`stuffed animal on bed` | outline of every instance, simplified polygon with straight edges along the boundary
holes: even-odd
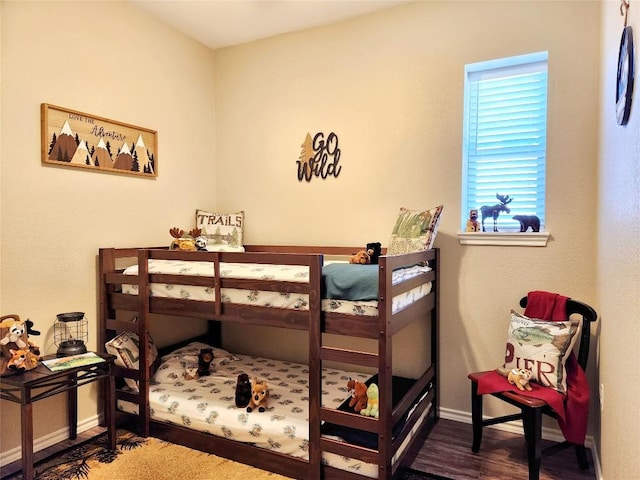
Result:
[[[242,373],[238,375],[236,386],[235,395],[235,403],[236,407],[241,408],[247,407],[251,399],[252,393],[252,386],[249,377],[246,373]]]
[[[378,386],[374,383],[369,385],[367,392],[367,403],[366,408],[360,411],[361,414],[365,416],[369,416],[377,418],[379,417],[379,391]]]
[[[349,404],[349,407],[354,409],[354,411],[359,413],[366,408],[367,402],[367,387],[364,383],[354,380],[350,378],[347,383],[347,387],[349,394],[351,397]]]
[[[252,390],[251,388],[251,397],[249,403],[247,407],[247,412],[252,412],[255,408],[260,412],[264,412],[266,409],[269,396],[269,392],[268,387],[266,381],[258,381],[255,377],[251,381]]]
[[[366,251],[370,258],[370,264],[378,264],[378,260],[382,252],[382,247],[380,242],[366,243]]]
[[[360,250],[350,258],[349,263],[352,264],[360,264],[364,265],[372,263],[369,254],[364,250]]]
[[[200,350],[198,357],[198,368],[197,373],[199,377],[206,376],[210,376],[210,366],[214,358],[213,351],[211,348],[204,348]]]
[[[169,246],[170,250],[195,251],[200,249],[197,240],[201,235],[201,229],[194,228],[189,233],[187,238],[185,235],[185,231],[176,227],[172,227],[169,231],[171,235],[174,239]],[[206,251],[206,242],[203,246]]]

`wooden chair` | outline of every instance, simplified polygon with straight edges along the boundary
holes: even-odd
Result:
[[[520,409],[520,413],[487,419],[483,419],[483,395],[478,394],[478,379],[488,372],[475,372],[468,375],[471,382],[472,417],[473,433],[472,451],[478,454],[480,447],[483,427],[515,420],[522,420],[527,447],[529,475],[529,480],[538,480],[541,461],[542,456],[555,453],[568,447],[574,445],[578,462],[581,469],[585,470],[589,468],[585,445],[576,445],[566,441],[552,445],[543,451],[541,447],[542,418],[543,414],[556,418],[555,412],[542,400],[525,396],[511,391],[490,394]],[[590,344],[590,323],[597,321],[597,313],[591,306],[578,301],[569,299],[566,306],[568,315],[578,315],[582,317],[582,326],[577,357],[578,364],[586,371]],[[520,299],[520,306],[524,308],[527,304],[527,297]]]

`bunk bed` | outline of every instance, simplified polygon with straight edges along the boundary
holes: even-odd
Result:
[[[147,338],[156,314],[185,318],[205,319],[209,328],[205,335],[194,339],[221,348],[221,322],[261,325],[306,331],[308,338],[308,376],[305,414],[308,421],[307,456],[293,456],[247,442],[192,429],[190,425],[159,418],[150,405],[150,392],[161,356],[153,363],[151,342],[140,341],[140,365],[148,368],[115,368],[119,386],[124,379],[138,382],[138,391],[118,387],[116,395],[120,405],[133,404],[136,411],[118,411],[118,423],[141,433],[248,464],[292,478],[354,480],[370,477],[388,479],[408,463],[439,417],[438,366],[439,280],[439,249],[433,249],[401,255],[381,256],[377,265],[367,266],[375,272],[376,300],[363,309],[357,302],[346,310],[340,299],[326,297],[329,289],[326,274],[335,259],[346,258],[358,249],[347,247],[264,246],[245,245],[245,252],[184,252],[158,248],[104,248],[99,250],[99,343],[102,347],[121,332],[135,332],[141,340]],[[360,415],[347,408],[348,398],[341,404],[327,391],[325,362],[368,368],[377,372],[369,381],[379,385],[379,418]],[[417,379],[395,378],[392,365],[393,336],[414,322],[427,322],[428,361]],[[328,346],[325,334],[374,339],[378,352],[363,351]],[[272,266],[299,273],[284,279],[269,274],[235,275],[228,272],[230,266],[259,271]],[[374,468],[373,473],[333,466],[326,456],[351,458]],[[156,264],[181,263],[204,264],[209,274],[190,274],[190,267],[163,274]],[[254,302],[258,292],[277,292],[278,296],[298,298],[293,304],[279,305],[270,301]],[[192,294],[165,295],[170,289],[203,288],[210,298],[198,299]],[[403,304],[395,301],[403,297],[411,299]],[[410,275],[397,274],[410,270]]]

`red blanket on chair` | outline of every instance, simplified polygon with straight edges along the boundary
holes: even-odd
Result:
[[[580,445],[584,445],[588,421],[589,393],[589,388],[586,376],[572,352],[566,362],[567,380],[567,386],[568,390],[566,396],[551,388],[532,383],[533,391],[520,391],[514,386],[508,383],[505,377],[495,372],[489,372],[478,380],[478,394],[486,394],[507,391],[513,391],[520,394],[543,400],[552,408],[557,415],[560,428],[567,441]],[[528,294],[527,305],[524,313],[527,317],[553,321],[567,320],[566,306],[567,298],[557,294],[547,292],[533,291]]]

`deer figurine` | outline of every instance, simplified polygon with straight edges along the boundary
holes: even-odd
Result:
[[[508,195],[501,195],[498,193],[496,193],[496,197],[501,203],[491,206],[482,206],[480,209],[482,217],[482,231],[486,232],[484,222],[486,217],[492,217],[494,222],[493,232],[498,232],[497,225],[497,220],[500,213],[503,212],[510,213],[510,209],[506,206],[514,200]]]

